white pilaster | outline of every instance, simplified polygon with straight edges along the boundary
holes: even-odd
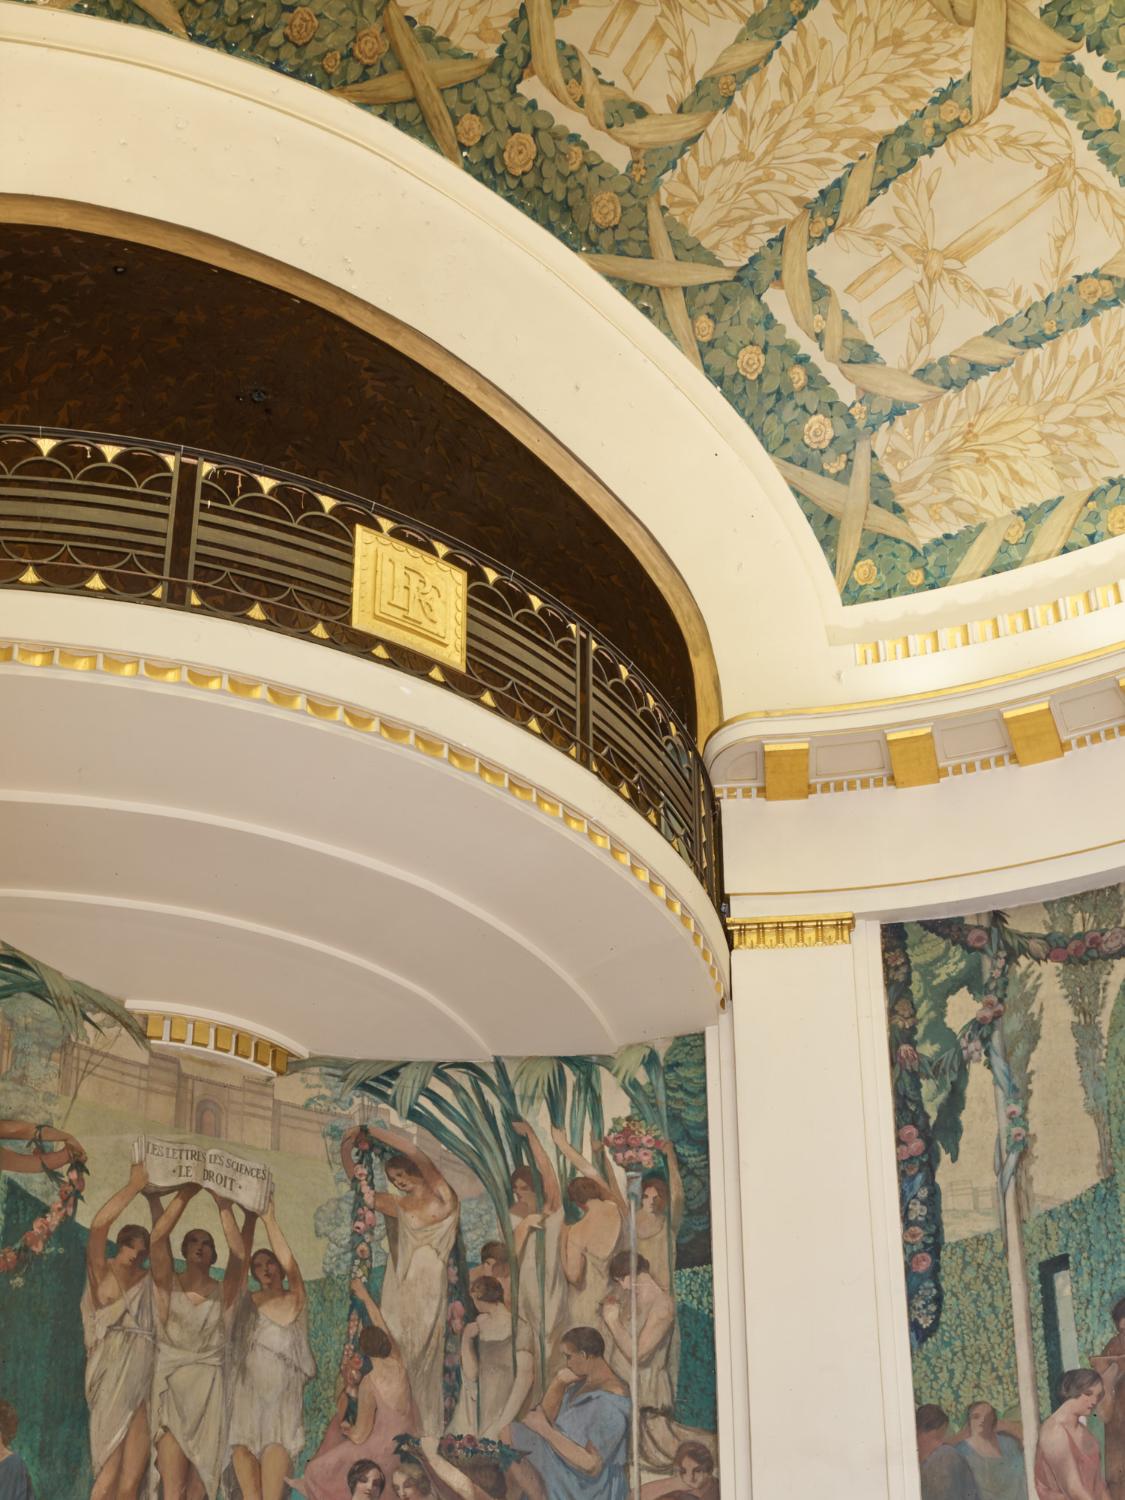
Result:
[[[755,1500],[828,1495],[838,1500],[908,1500],[917,1495],[899,1237],[895,1193],[889,1075],[875,1023],[882,1024],[877,924],[861,924],[852,945],[735,952],[732,977],[751,1422],[752,1483]]]
[[[709,1135],[712,1217],[712,1252],[720,1475],[723,1493],[746,1500],[751,1497],[750,1428],[747,1353],[747,1326],[740,1187],[737,1081],[732,1014],[729,1008],[721,1015],[718,1024],[706,1030]]]

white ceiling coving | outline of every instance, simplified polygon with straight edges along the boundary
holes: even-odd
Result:
[[[608,1052],[628,1041],[696,1029],[712,1022],[720,1000],[704,952],[721,973],[727,959],[719,920],[687,866],[642,817],[573,762],[486,711],[396,672],[251,628],[93,600],[11,600],[6,615],[45,605],[55,626],[39,666],[25,647],[0,666],[0,716],[7,727],[0,765],[0,937],[142,1009],[188,1010],[255,1029],[299,1050],[359,1056],[449,1058],[531,1053]],[[99,665],[124,647],[137,660],[139,634],[152,643],[142,660],[226,667],[238,683],[276,683],[377,714],[417,728],[428,750],[256,699],[138,675],[121,677]],[[450,744],[508,770],[541,796],[527,799],[432,750]],[[579,829],[539,804],[569,807]],[[58,665],[76,658],[100,663],[84,672]]]

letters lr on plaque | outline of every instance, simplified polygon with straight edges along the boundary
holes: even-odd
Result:
[[[356,527],[351,626],[398,643],[463,672],[466,665],[467,573],[431,554],[370,528]]]

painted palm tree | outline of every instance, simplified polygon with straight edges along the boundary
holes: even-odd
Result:
[[[511,1214],[512,1174],[516,1167],[529,1166],[542,1202],[543,1184],[527,1141],[513,1128],[526,1114],[544,1104],[553,1125],[567,1130],[573,1143],[580,1147],[588,1127],[595,1142],[601,1142],[605,1129],[602,1095],[603,1074],[610,1074],[628,1097],[634,1111],[667,1136],[668,1123],[662,1063],[657,1049],[645,1045],[626,1048],[614,1056],[521,1059],[510,1069],[502,1058],[493,1058],[490,1064],[368,1060],[313,1056],[290,1065],[295,1069],[315,1070],[332,1079],[345,1099],[359,1093],[390,1108],[399,1118],[417,1124],[474,1173],[490,1198],[512,1267],[512,1304],[518,1307],[519,1271]],[[542,1283],[546,1269],[537,1248],[537,1269]]]
[[[54,1012],[67,1039],[75,1041],[85,1040],[87,1024],[102,1032],[114,1025],[146,1049],[148,1045],[140,1018],[129,1012],[121,1002],[80,981],[72,980],[57,970],[0,941],[0,1006],[19,997],[28,997],[40,1001]]]

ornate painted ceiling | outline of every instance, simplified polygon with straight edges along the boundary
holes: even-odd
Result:
[[[1125,532],[1125,146],[1119,72],[1125,65],[1125,4],[1120,0],[1051,0],[1040,10],[1020,0],[490,0],[48,0],[50,4],[152,26],[262,63],[325,89],[429,144],[568,244],[671,338],[751,426],[787,481],[823,549],[847,604],[903,594],[1018,568]]]

